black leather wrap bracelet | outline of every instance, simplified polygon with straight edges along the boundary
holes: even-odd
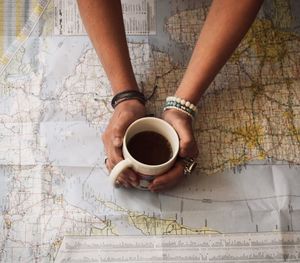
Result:
[[[120,103],[124,101],[129,100],[135,99],[140,101],[144,106],[146,102],[146,99],[144,95],[144,94],[139,91],[135,90],[128,90],[126,91],[125,91],[118,93],[113,97],[111,102],[111,106],[115,109],[116,106]]]

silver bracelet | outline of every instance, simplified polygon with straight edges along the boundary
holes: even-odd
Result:
[[[193,158],[185,157],[186,158],[181,158],[182,163],[183,161],[184,167],[183,173],[186,177],[188,176],[194,171],[197,165],[197,164]]]

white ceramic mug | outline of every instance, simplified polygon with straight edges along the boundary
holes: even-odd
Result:
[[[173,127],[165,121],[161,119],[153,117],[144,117],[133,122],[128,128],[124,136],[122,150],[124,159],[115,166],[112,170],[110,174],[110,178],[114,185],[116,184],[116,180],[120,173],[122,173],[125,169],[130,168],[132,169],[140,175],[140,184],[136,187],[143,190],[147,190],[150,182],[158,175],[162,174],[171,168],[174,164],[176,160],[179,150],[179,139],[177,134]],[[132,137],[137,134],[145,131],[150,131],[155,132],[161,134],[164,138],[168,140],[172,149],[172,155],[168,161],[164,163],[157,165],[150,165],[142,163],[132,157],[127,148],[127,144]]]

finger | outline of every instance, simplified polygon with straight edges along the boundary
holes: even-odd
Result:
[[[134,171],[130,169],[126,169],[126,170],[122,172],[123,173],[118,176],[120,177],[133,187],[139,186],[138,185],[139,183],[138,176]]]
[[[109,173],[112,169],[113,167],[112,161],[111,163],[110,159],[108,159],[105,164],[107,169],[108,169]]]
[[[123,187],[130,188],[132,186],[134,186],[134,182],[131,182],[129,178],[133,177],[131,176],[129,176],[123,173],[121,173],[117,178],[115,183],[116,187],[125,186]],[[106,166],[109,171],[110,172],[114,166],[111,161],[107,160],[106,165]],[[129,168],[127,172],[127,173],[130,172]]]
[[[118,163],[123,160],[122,148],[116,147],[115,147],[111,145],[112,146],[108,148],[107,155],[111,164],[111,169]]]
[[[155,192],[165,190],[170,188],[174,186],[184,177],[183,174],[184,167],[182,163],[181,162],[177,162],[174,167],[164,174],[155,178],[153,182],[149,185],[149,190]]]
[[[123,183],[124,186],[127,186],[127,184],[129,184],[134,187],[138,186],[139,185],[139,181],[138,176],[134,171],[130,169],[127,169],[121,173],[118,177],[118,180]],[[114,163],[108,160],[107,159],[106,166],[109,171],[110,172],[113,168],[115,165]],[[126,185],[125,184],[126,181]]]
[[[122,141],[125,133],[130,123],[131,122],[123,119],[125,118],[123,118],[122,122],[120,118],[114,125],[112,131],[112,140],[113,146],[117,147],[121,147],[122,145]]]
[[[196,141],[193,134],[192,127],[188,125],[186,125],[184,129],[180,129],[178,133],[179,134],[180,144],[180,148],[179,153],[180,157],[196,157],[198,154],[198,150]]]
[[[120,121],[115,121],[111,123],[102,136],[102,141],[104,142],[104,146],[106,151],[108,154],[109,156],[109,150],[110,152],[111,148],[121,148],[122,146],[123,141],[122,141],[126,130],[128,126],[128,123],[123,121],[122,121],[118,120]]]
[[[110,149],[110,159],[111,157],[109,164],[109,171],[111,171],[119,162],[123,160],[122,152],[120,148],[116,148],[114,147]],[[126,182],[131,184],[133,186],[138,184],[137,180],[137,176],[131,169],[127,169],[122,172],[122,177]]]
[[[137,187],[139,185],[139,181],[138,176],[134,171],[130,169],[127,169],[121,173],[118,177],[118,180],[122,182],[127,188],[132,187]]]
[[[163,114],[163,118],[173,126],[177,132],[179,136],[180,142],[180,148],[179,155],[182,157],[197,157],[198,153],[198,149],[192,128],[192,122],[191,120],[186,114],[176,110],[172,110],[165,111]]]
[[[126,178],[127,177],[122,174],[120,174],[116,180],[117,181],[119,182],[119,185],[124,186],[126,188],[131,188],[131,186],[129,182],[127,182]]]

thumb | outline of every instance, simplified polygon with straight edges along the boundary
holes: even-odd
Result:
[[[179,153],[180,157],[193,157],[197,155],[198,154],[198,150],[197,146],[193,133],[192,129],[189,125],[185,125],[183,128],[181,125],[181,127],[177,129],[180,141],[180,149]]]
[[[112,141],[114,146],[116,147],[120,147],[122,146],[123,138],[128,127],[133,121],[132,118],[131,118],[127,116],[126,117],[118,116],[120,117],[115,120],[114,126],[112,130],[112,137],[113,137]]]
[[[113,145],[114,147],[118,147],[118,148],[122,146],[122,138],[120,137],[114,137],[113,141]]]
[[[113,138],[112,142],[114,147],[121,147],[122,145],[124,135],[126,130],[128,126],[127,123],[122,123],[120,120],[115,126],[113,130]]]

